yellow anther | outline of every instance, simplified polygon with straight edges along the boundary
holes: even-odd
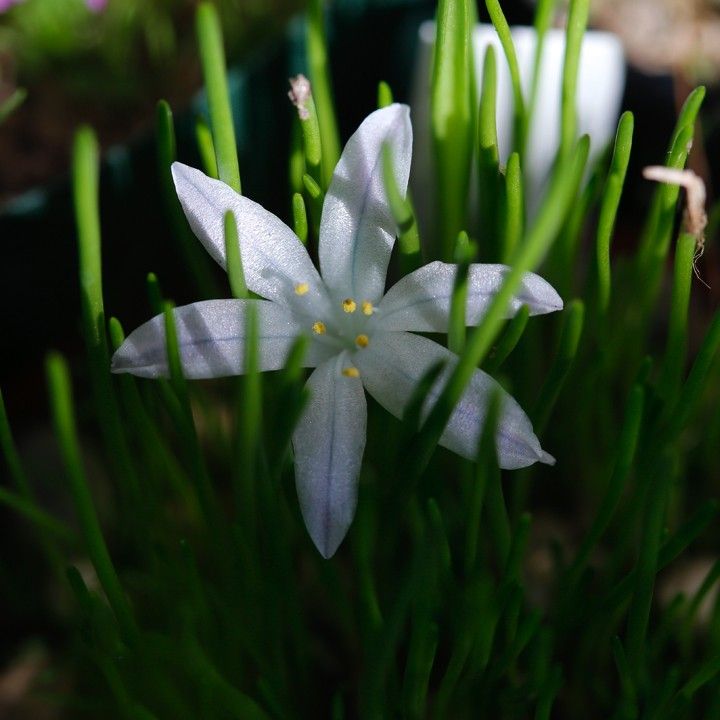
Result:
[[[326,333],[326,326],[322,321],[318,321],[313,324],[312,329],[314,333],[318,335],[322,335]]]
[[[308,283],[300,283],[295,285],[295,293],[299,296],[303,296],[309,291],[309,287]]]
[[[342,303],[343,310],[347,313],[354,313],[357,307],[356,302],[351,298],[346,298]]]
[[[360,374],[358,370],[354,367],[343,368],[342,373],[345,377],[354,378],[358,378]]]
[[[369,339],[367,335],[361,334],[356,337],[355,342],[358,347],[363,348],[367,347],[369,343]]]
[[[363,314],[367,316],[371,316],[374,311],[374,307],[372,302],[365,300],[362,304],[362,310]]]

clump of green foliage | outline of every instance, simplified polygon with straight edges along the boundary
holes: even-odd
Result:
[[[720,604],[700,624],[697,611],[720,577],[720,560],[716,560],[699,588],[662,606],[655,597],[662,570],[717,548],[718,420],[720,316],[692,318],[689,310],[697,236],[676,228],[677,186],[659,185],[636,250],[615,260],[609,250],[632,144],[633,117],[622,115],[614,148],[586,186],[583,182],[589,140],[575,138],[574,83],[588,0],[571,0],[561,149],[539,213],[526,224],[519,173],[528,118],[518,109],[516,158],[503,170],[494,151],[480,154],[480,169],[470,166],[477,139],[469,40],[472,14],[468,0],[440,0],[433,115],[442,229],[420,248],[409,202],[394,198],[401,225],[401,263],[412,265],[414,256],[471,258],[478,229],[467,224],[469,173],[478,171],[486,218],[481,216],[484,260],[508,260],[513,269],[479,328],[450,334],[460,361],[435,409],[420,427],[418,410],[427,386],[422,383],[401,424],[371,403],[367,449],[355,524],[335,559],[323,561],[304,533],[293,488],[289,441],[303,402],[303,372],[294,353],[284,371],[261,377],[255,370],[233,381],[186,384],[169,334],[172,379],[151,383],[109,375],[109,347],[121,344],[124,330],[115,318],[106,323],[101,284],[97,145],[87,128],[76,137],[74,169],[84,327],[94,405],[116,497],[111,536],[100,526],[80,451],[68,368],[61,355],[51,354],[47,366],[50,403],[77,515],[77,529],[60,523],[36,503],[2,413],[0,439],[17,487],[0,495],[34,523],[50,569],[59,575],[78,550],[91,560],[98,584],[90,587],[74,566],[66,574],[75,597],[77,702],[71,716],[134,718],[404,717],[413,718],[703,718],[720,716]],[[472,370],[479,365],[503,380],[530,411],[537,434],[558,459],[557,466],[501,474],[495,462],[491,415],[474,464],[435,448],[440,432]],[[320,1],[313,0],[308,17],[308,59],[321,135],[321,157],[307,158],[300,136],[292,153],[294,227],[313,244],[313,215],[324,190],[319,161],[333,166],[338,151]],[[201,4],[197,22],[211,115],[205,150],[222,180],[241,187],[225,91],[222,46],[214,8]],[[523,273],[541,265],[566,299],[565,312],[526,325],[526,312],[505,323],[502,307]],[[668,146],[667,166],[684,167],[704,93],[701,87],[687,98]],[[172,113],[163,103],[158,112],[159,148],[168,206],[182,240],[188,233],[172,192],[168,167],[174,156]],[[513,50],[500,5],[488,0],[488,9],[509,53]],[[169,310],[154,275],[148,282],[153,311]],[[534,515],[550,519],[552,543],[539,541]],[[494,78],[487,71],[482,98],[489,98]],[[549,2],[539,2],[539,31]]]

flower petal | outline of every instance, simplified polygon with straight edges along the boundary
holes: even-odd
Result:
[[[233,211],[237,224],[245,279],[249,289],[265,298],[285,304],[297,304],[296,287],[304,286],[302,302],[308,308],[323,301],[325,291],[318,273],[305,248],[292,230],[278,218],[258,204],[240,195],[223,182],[210,178],[197,169],[175,162],[172,166],[172,172],[179,199],[192,230],[215,261],[225,269],[224,216],[229,209]],[[309,313],[317,315],[317,309],[313,308]]]
[[[366,389],[383,407],[397,417],[402,417],[406,406],[417,384],[430,367],[440,362],[448,363],[428,394],[422,410],[423,419],[429,414],[457,360],[457,356],[429,339],[409,333],[382,333],[374,335],[368,348],[356,353],[353,359],[359,370]],[[499,386],[497,382],[484,372],[477,370],[464,394],[454,410],[439,443],[467,459],[475,459],[488,404],[494,391],[501,390],[502,404],[496,436],[496,442],[500,468],[516,469],[540,462],[554,464],[554,459],[542,450],[528,418],[515,400]]]
[[[450,307],[457,266],[437,261],[428,264],[405,276],[390,289],[376,309],[376,321],[381,329],[391,331],[402,330],[436,332],[447,332]],[[469,268],[466,325],[478,325],[494,295],[499,289],[509,268],[503,265],[491,264],[471,264]],[[513,298],[508,309],[507,317],[514,315],[522,305],[529,305],[531,315],[543,314],[560,310],[563,306],[562,300],[552,286],[540,276],[527,272],[519,291]]]
[[[345,536],[354,516],[357,500],[357,485],[366,438],[366,402],[361,379],[343,374],[343,370],[354,369],[344,352],[317,367],[308,380],[307,387],[310,392],[310,400],[293,436],[297,489],[301,511],[310,536],[323,557],[328,558],[332,556]]]
[[[348,296],[377,303],[384,290],[387,268],[397,229],[388,203],[382,176],[382,146],[387,142],[391,150],[397,185],[402,193],[406,191],[409,175],[412,147],[412,129],[409,117],[409,109],[406,105],[394,104],[370,114],[348,141],[336,168],[324,204],[320,229],[319,258],[322,277],[336,298]]]
[[[197,379],[243,374],[244,368],[246,327],[248,310],[252,304],[257,313],[259,370],[275,370],[283,367],[291,346],[304,329],[284,307],[264,300],[211,300],[191,304],[173,309],[183,371],[187,378]],[[112,357],[112,371],[116,373],[126,372],[146,378],[166,377],[169,373],[167,360],[164,315],[158,315],[134,330]],[[304,360],[305,367],[312,367],[325,360],[332,351],[312,340]]]

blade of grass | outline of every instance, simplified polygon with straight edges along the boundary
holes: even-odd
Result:
[[[527,117],[518,61],[509,26],[498,0],[484,0],[492,23],[496,30],[508,63],[510,73],[513,98],[513,148],[522,154],[523,150],[523,139],[527,133]]]
[[[211,129],[203,116],[197,116],[195,123],[195,137],[197,146],[201,160],[201,164],[206,175],[215,179],[219,179],[216,154]]]
[[[472,49],[472,9],[470,0],[439,0],[437,14],[435,51],[431,85],[431,126],[435,163],[439,226],[438,231],[439,246],[437,256],[446,261],[451,262],[455,240],[460,232],[467,227],[467,204],[475,134],[475,94],[476,90]]]
[[[241,193],[241,183],[236,141],[226,73],[225,56],[222,31],[216,7],[210,2],[203,1],[198,5],[196,15],[196,28],[198,47],[208,101],[209,111],[219,179],[226,183],[237,192]]]
[[[580,62],[582,43],[588,20],[590,0],[570,0],[567,22],[565,52],[563,68],[561,99],[561,119],[559,157],[564,158],[571,154],[576,141],[578,124],[577,115],[577,84]]]
[[[671,403],[677,395],[681,382],[686,359],[688,339],[688,312],[693,274],[693,264],[695,256],[697,237],[691,234],[683,232],[678,239],[675,255],[674,278],[670,306],[670,314],[665,355],[657,390],[659,396]]]
[[[403,683],[403,703],[405,716],[410,720],[420,720],[426,716],[426,706],[429,682],[435,658],[438,642],[439,631],[436,623],[422,618],[422,620],[413,622]]]
[[[566,579],[567,587],[572,588],[576,585],[594,548],[607,529],[616,510],[635,457],[642,420],[645,396],[644,388],[638,384],[632,387],[627,404],[623,425],[619,435],[614,466],[603,498],[592,526],[585,536],[574,560],[567,572]],[[572,591],[568,590],[565,595],[572,596]]]
[[[504,178],[505,184],[503,196],[504,212],[504,222],[500,223],[500,235],[501,241],[500,258],[503,263],[508,264],[515,254],[522,238],[525,224],[525,215],[522,170],[520,163],[520,156],[516,151],[509,156]]]
[[[99,148],[93,131],[86,126],[76,132],[73,149],[73,192],[78,240],[79,275],[80,279],[83,328],[92,388],[98,420],[105,445],[122,480],[121,490],[126,493],[128,502],[135,503],[140,501],[139,480],[128,449],[111,383],[109,354],[106,335],[104,306],[102,292],[102,268],[99,200]]]
[[[203,251],[190,229],[176,193],[171,171],[172,164],[176,159],[176,141],[172,110],[166,101],[162,100],[157,103],[156,114],[157,169],[166,214],[170,223],[174,238],[176,238],[186,267],[193,270],[191,274],[201,298],[217,297],[216,286],[210,271],[207,254]],[[209,172],[210,176],[217,177],[216,167],[213,172]],[[213,149],[213,164],[215,162]],[[208,140],[212,144],[212,137]]]
[[[388,83],[384,81],[380,81],[378,85],[377,103],[378,109],[381,109],[389,106],[394,102],[393,93],[391,88]]]
[[[453,288],[450,307],[448,333],[448,349],[457,354],[461,353],[465,343],[466,331],[466,320],[469,266],[476,254],[475,245],[470,240],[465,231],[459,233],[455,243],[454,258],[457,268]]]
[[[646,670],[646,659],[644,648],[649,620],[656,574],[659,568],[660,548],[669,489],[674,476],[675,469],[671,459],[666,457],[664,461],[664,466],[658,465],[659,472],[653,477],[648,478],[647,492],[644,499],[645,515],[639,547],[639,553],[635,571],[634,589],[628,616],[627,633],[627,648],[628,660],[636,686],[642,686]]]
[[[324,21],[324,0],[309,0],[306,35],[307,59],[318,117],[322,151],[322,189],[327,189],[340,156],[340,142],[332,95],[329,68],[327,44]]]
[[[634,127],[634,115],[626,111],[621,117],[618,127],[610,169],[606,181],[600,208],[596,235],[595,296],[593,314],[599,322],[604,323],[610,304],[612,285],[610,249],[618,210],[627,172],[631,152]]]
[[[484,57],[478,119],[478,196],[479,238],[482,246],[495,244],[498,231],[499,220],[497,216],[500,196],[500,176],[498,151],[496,98],[497,92],[497,75],[495,53],[493,46],[488,44]],[[496,252],[489,252],[488,256],[491,260]]]
[[[484,370],[491,375],[495,375],[505,361],[515,348],[523,334],[530,316],[529,306],[523,305],[507,325],[496,346],[492,353],[489,355],[484,364]]]
[[[550,418],[552,411],[575,360],[584,324],[585,309],[582,301],[576,299],[567,304],[558,350],[553,365],[531,413],[536,434],[542,434]]]
[[[125,641],[134,646],[138,638],[137,627],[106,545],[83,468],[75,423],[73,399],[68,368],[61,355],[53,353],[47,357],[46,368],[48,386],[55,430],[64,462],[78,518],[88,554],[113,611]]]
[[[393,164],[392,153],[389,145],[385,144],[382,150],[382,158],[383,182],[389,205],[399,233],[399,247],[401,255],[401,269],[404,275],[411,272],[419,267],[422,260],[419,234],[413,205],[408,193],[404,197],[397,185]]]
[[[304,199],[301,193],[295,192],[292,197],[293,230],[303,244],[307,246],[308,236],[308,221],[306,208]]]
[[[305,166],[305,170],[320,187],[324,186],[322,163],[322,142],[318,115],[309,81],[302,74],[290,79],[291,89],[289,95],[292,102],[297,109],[298,119],[302,136]]]
[[[235,299],[248,299],[248,291],[245,279],[241,255],[241,249],[236,220],[233,211],[229,210],[225,213],[224,220],[224,237],[226,256],[226,267],[232,295]]]

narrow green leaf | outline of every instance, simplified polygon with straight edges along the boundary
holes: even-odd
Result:
[[[530,315],[529,306],[523,305],[507,325],[496,346],[484,363],[484,368],[486,372],[492,375],[496,374],[504,362],[514,349],[521,338],[527,325]]]
[[[324,18],[324,0],[310,0],[308,8],[307,29],[307,59],[319,123],[322,148],[322,188],[327,189],[340,156],[340,142],[332,96]]]
[[[57,539],[65,541],[70,541],[74,539],[74,534],[67,526],[40,508],[34,501],[0,486],[0,504],[5,505],[18,513],[37,526],[40,531],[46,531]]]
[[[151,309],[154,314],[159,314],[163,312],[163,300],[158,277],[155,273],[151,272],[146,276],[146,286],[149,304]]]
[[[421,256],[420,241],[413,204],[408,194],[403,195],[397,185],[393,164],[391,148],[385,143],[382,150],[382,159],[383,181],[389,205],[395,221],[398,227],[402,269],[404,274],[416,269],[421,265]]]
[[[76,132],[73,150],[73,192],[78,239],[79,274],[84,335],[96,412],[105,445],[123,482],[130,502],[137,502],[139,498],[139,481],[126,442],[109,374],[110,360],[106,336],[104,306],[102,292],[102,271],[99,196],[99,149],[95,135],[90,128],[84,127]]]
[[[696,236],[683,231],[678,239],[675,255],[673,288],[671,298],[667,342],[662,370],[658,385],[658,395],[666,400],[671,401],[675,398],[681,382],[687,354],[688,334],[688,312],[693,274],[693,269],[697,240]]]
[[[258,321],[254,307],[251,307],[247,315],[244,372],[240,380],[237,411],[239,419],[239,465],[240,473],[238,479],[241,486],[235,489],[239,492],[238,500],[239,506],[248,523],[255,524],[255,488],[257,481],[257,468],[262,432],[262,377],[259,370]]]
[[[216,284],[211,274],[208,257],[191,231],[177,196],[171,171],[172,164],[176,159],[176,141],[172,110],[166,101],[162,100],[157,103],[156,114],[157,169],[166,214],[169,220],[173,235],[177,240],[186,267],[191,270],[191,276],[201,297],[208,298],[217,297]],[[216,168],[214,173],[210,173],[213,177],[217,176]],[[213,149],[213,165],[215,163]]]
[[[48,356],[46,364],[47,379],[54,425],[70,485],[75,507],[88,554],[126,641],[134,645],[138,635],[133,616],[110,556],[98,519],[83,468],[77,434],[69,372],[65,360],[59,354],[53,353]]]
[[[302,178],[303,185],[306,193],[314,235],[318,237],[325,195],[322,189],[314,179],[306,172]]]
[[[377,103],[379,109],[390,106],[394,102],[392,90],[388,83],[382,80],[378,85],[378,96]]]
[[[198,116],[195,122],[195,138],[201,160],[202,167],[207,175],[212,178],[219,179],[219,174],[216,153],[211,130],[204,117]]]
[[[216,155],[218,175],[220,179],[238,192],[241,192],[241,184],[236,141],[227,80],[223,36],[216,7],[211,2],[203,1],[198,6],[196,16],[196,29],[198,46],[208,102],[213,139]]]
[[[618,674],[620,680],[621,696],[619,700],[619,706],[615,716],[620,720],[633,720],[638,717],[637,694],[631,670],[621,641],[619,637],[615,636],[612,641],[612,645],[613,655]]]
[[[308,238],[308,221],[306,208],[304,199],[301,193],[295,192],[292,198],[293,230],[302,243],[306,246]]]
[[[488,44],[484,58],[478,120],[478,200],[479,228],[481,245],[492,245],[496,243],[498,231],[498,210],[500,195],[499,178],[500,178],[496,116],[497,75],[495,53],[493,46]],[[488,255],[492,260],[492,252]]]
[[[0,104],[0,125],[14,112],[23,104],[27,96],[27,91],[23,88],[18,88],[13,91],[11,95]]]
[[[121,374],[117,379],[122,391],[120,395],[133,428],[136,430],[135,436],[143,448],[148,461],[157,460],[162,468],[162,473],[175,495],[183,500],[192,519],[197,516],[197,502],[190,490],[188,476],[167,444],[166,438],[162,436],[155,421],[147,412],[142,401],[135,378],[128,374]],[[125,333],[119,321],[115,318],[110,318],[108,325],[113,349],[120,348],[125,338]],[[158,309],[154,312],[158,314],[162,312],[162,302],[158,289]]]
[[[210,480],[199,443],[193,417],[187,383],[183,372],[172,303],[164,300],[163,305],[164,324],[166,339],[166,348],[171,385],[174,392],[174,399],[178,405],[177,419],[178,423],[178,431],[181,436],[182,444],[189,457],[191,472],[199,502],[205,516],[206,523],[218,539],[218,535],[224,524]]]
[[[437,649],[439,631],[436,622],[427,621],[425,622],[413,622],[403,683],[403,699],[405,715],[409,720],[420,720],[426,716],[426,707],[428,687]]]
[[[302,135],[299,118],[293,118],[288,166],[288,172],[290,188],[293,193],[302,193],[304,188],[303,177],[306,172]]]
[[[582,43],[588,20],[590,0],[570,0],[566,34],[566,43],[563,70],[561,98],[561,124],[559,154],[561,158],[571,154],[577,137],[577,82],[579,70]]]
[[[501,565],[509,554],[510,536],[510,527],[503,498],[497,457],[495,436],[500,408],[500,398],[497,394],[490,398],[486,419],[481,434],[478,450],[477,461],[472,479],[474,483],[471,493],[470,505],[466,525],[465,552],[465,575],[470,578],[476,566],[477,550],[484,502],[488,496],[487,501],[491,506],[486,513],[490,523],[490,533],[498,547]]]
[[[291,89],[289,95],[292,102],[297,109],[299,123],[302,135],[305,165],[306,171],[320,187],[325,187],[322,168],[322,144],[319,120],[310,84],[307,78],[302,75],[298,75],[290,80]]]
[[[720,310],[715,315],[698,352],[689,374],[679,394],[674,410],[670,413],[666,434],[669,443],[688,423],[692,414],[695,410],[706,386],[708,374],[720,346]]]
[[[605,493],[592,526],[585,536],[573,562],[567,573],[566,580],[568,587],[573,587],[579,579],[595,546],[609,526],[619,502],[635,457],[643,414],[645,395],[643,387],[637,384],[632,387],[628,400],[623,424],[616,447],[617,447],[614,465]]]
[[[500,257],[503,263],[508,264],[517,251],[523,234],[525,222],[525,215],[522,172],[519,153],[513,152],[509,158],[505,173],[505,185],[503,197],[505,214],[501,230],[501,240]]]
[[[557,694],[562,686],[563,676],[561,667],[558,664],[552,667],[545,683],[539,692],[535,716],[535,720],[550,720],[552,710]]]
[[[628,661],[636,683],[644,677],[646,667],[645,642],[651,609],[655,578],[659,568],[659,554],[669,488],[674,475],[675,469],[670,457],[666,457],[663,464],[658,463],[658,472],[647,479],[647,492],[644,503],[645,513],[635,573],[634,590],[628,617],[627,637]]]
[[[0,450],[9,470],[12,479],[19,494],[27,500],[33,501],[33,494],[30,485],[14,440],[12,431],[7,413],[2,392],[0,390]]]
[[[450,307],[448,334],[448,349],[457,354],[461,353],[465,343],[466,331],[466,319],[469,266],[475,255],[475,249],[466,232],[462,231],[457,238],[454,253],[454,259],[457,267]]]
[[[486,5],[491,21],[497,32],[507,60],[510,73],[512,89],[514,110],[513,129],[513,148],[522,154],[523,148],[523,139],[526,134],[527,118],[518,61],[509,26],[498,0],[485,0]]]
[[[666,256],[671,239],[674,222],[674,212],[679,192],[679,187],[663,183],[656,189],[650,211],[640,241],[640,251],[637,259],[640,269],[646,273],[656,264],[662,264]],[[666,166],[675,169],[683,168],[687,159],[692,141],[696,119],[705,96],[705,88],[701,85],[689,95],[680,111],[667,153]],[[652,297],[654,286],[650,290]]]
[[[472,43],[472,3],[468,0],[438,0],[437,29],[431,87],[431,125],[435,160],[438,209],[440,256],[445,261],[451,261],[455,239],[467,225],[466,215],[475,130],[475,85]]]
[[[634,117],[632,113],[626,112],[621,116],[616,136],[613,155],[602,198],[596,236],[596,269],[595,274],[596,290],[595,311],[600,322],[604,322],[609,307],[612,287],[610,251],[612,238],[630,156],[634,129]]]
[[[226,256],[226,265],[228,277],[232,294],[234,298],[248,298],[248,291],[244,274],[241,253],[240,239],[239,239],[236,219],[232,211],[228,210],[225,214],[224,219],[224,236]]]
[[[552,368],[540,393],[531,415],[536,434],[541,434],[546,426],[561,390],[573,365],[582,333],[585,313],[584,305],[581,300],[576,299],[567,304],[558,350]]]

